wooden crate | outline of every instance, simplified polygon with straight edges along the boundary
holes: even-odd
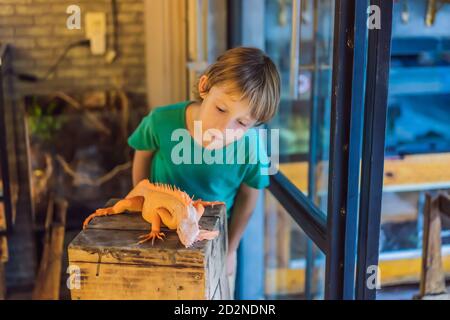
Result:
[[[138,246],[138,236],[149,232],[150,226],[139,214],[133,213],[97,218],[92,221],[86,230],[82,231],[71,243],[68,250],[72,299],[204,299],[229,299],[229,291],[225,271],[225,263],[227,244],[226,210],[224,206],[207,207],[200,221],[201,229],[220,230],[217,239],[200,241],[190,248],[185,248],[181,243],[175,231],[171,231],[163,227],[166,237],[164,241],[156,240],[153,246],[150,241]]]

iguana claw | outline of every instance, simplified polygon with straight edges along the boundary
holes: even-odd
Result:
[[[156,238],[157,238],[164,241],[163,237],[165,237],[165,234],[162,232],[156,231],[152,231],[148,234],[146,234],[139,237],[139,239],[144,239],[140,241],[139,240],[138,244],[141,244],[146,242],[150,240],[152,240],[152,245],[154,245],[154,242]]]

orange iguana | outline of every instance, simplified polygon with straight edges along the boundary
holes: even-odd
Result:
[[[151,229],[150,233],[140,237],[139,244],[150,240],[154,243],[155,238],[163,240],[164,233],[160,231],[161,222],[171,230],[176,230],[181,242],[187,247],[190,247],[194,242],[206,239],[213,239],[218,235],[218,231],[214,231],[200,230],[198,223],[205,210],[204,206],[223,204],[225,202],[210,202],[199,200],[195,201],[184,192],[177,188],[164,184],[156,184],[150,183],[148,179],[144,179],[137,184],[129,193],[125,198],[119,201],[113,207],[98,209],[84,221],[83,228],[85,228],[94,217],[106,216],[124,213],[125,211],[134,212],[141,212],[144,219],[151,224]]]

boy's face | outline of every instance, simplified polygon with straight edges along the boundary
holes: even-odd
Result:
[[[241,138],[249,128],[251,128],[257,121],[251,116],[249,103],[247,99],[240,100],[238,94],[231,94],[226,86],[213,86],[207,93],[200,93],[203,100],[197,119],[201,121],[204,138],[207,137],[211,141],[206,143],[209,149],[221,148]],[[202,92],[202,85],[206,79],[202,77],[199,84],[200,92]]]

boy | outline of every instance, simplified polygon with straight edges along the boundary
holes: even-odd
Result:
[[[228,50],[211,65],[199,79],[196,91],[196,101],[184,102],[152,110],[143,120],[128,140],[129,145],[136,150],[133,162],[132,174],[134,186],[143,179],[150,179],[150,181],[175,185],[192,196],[207,201],[225,201],[227,208],[229,245],[226,266],[231,292],[233,297],[236,263],[236,251],[243,233],[256,203],[260,189],[267,187],[269,183],[269,175],[261,173],[264,165],[258,155],[259,144],[246,148],[245,137],[255,132],[254,126],[269,121],[276,113],[280,98],[280,76],[273,62],[260,49],[240,47]],[[199,154],[206,158],[208,154],[216,159],[223,160],[214,162],[198,159]],[[180,149],[180,129],[187,133],[182,141],[187,148]],[[235,161],[235,154],[242,150],[246,161]]]

